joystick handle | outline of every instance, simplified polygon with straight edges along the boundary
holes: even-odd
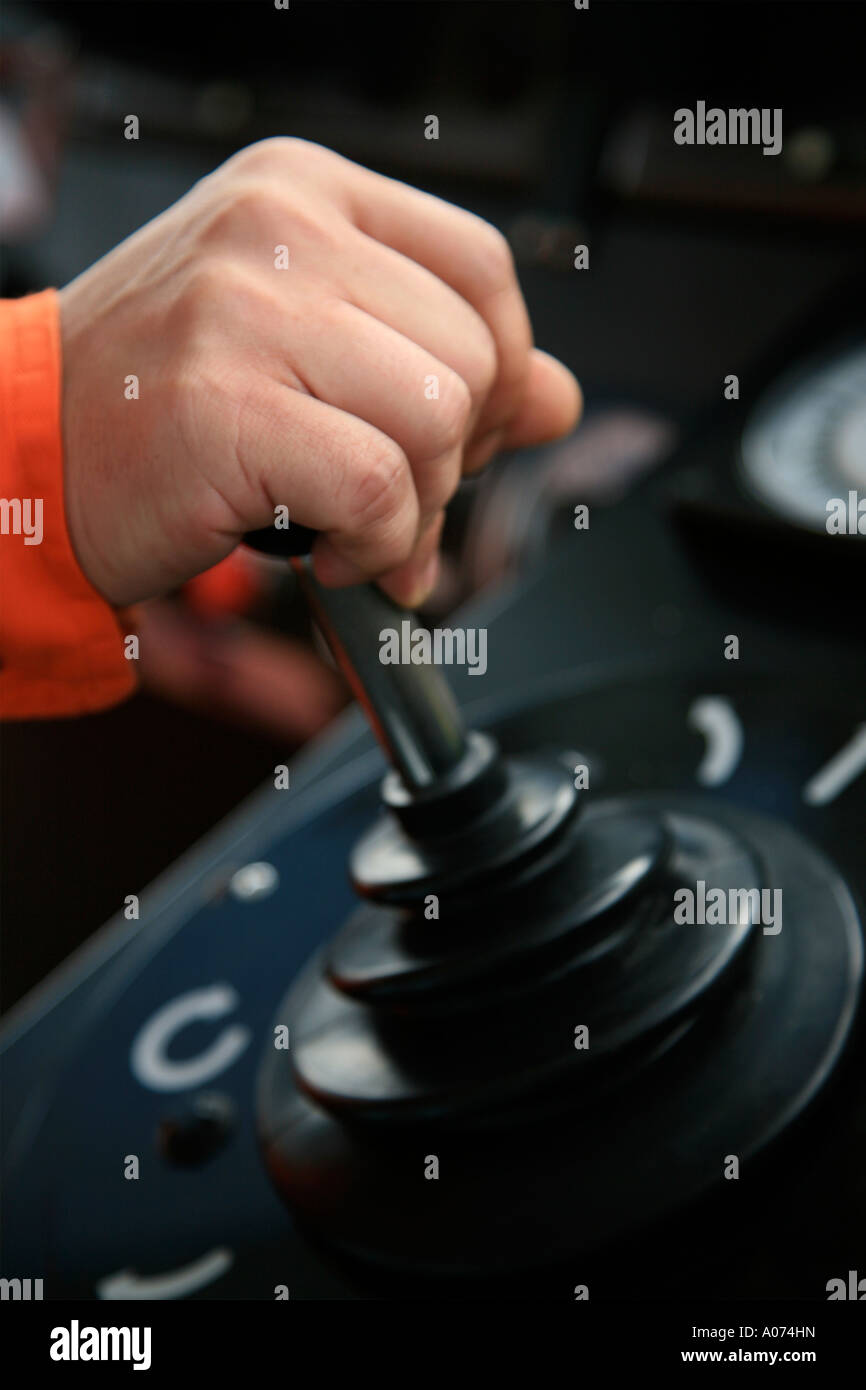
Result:
[[[467,754],[467,735],[452,692],[439,672],[433,666],[385,665],[379,660],[383,629],[400,629],[408,621],[413,629],[418,625],[413,615],[390,600],[372,583],[338,590],[326,588],[315,579],[309,554],[317,533],[309,528],[294,525],[283,532],[269,527],[246,534],[245,543],[262,552],[290,559],[312,613],[335,658],[366,713],[373,730],[387,756],[410,793],[429,788],[450,774]]]

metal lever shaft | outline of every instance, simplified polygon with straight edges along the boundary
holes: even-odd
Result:
[[[415,619],[371,584],[342,589],[326,589],[315,580],[309,555],[317,532],[296,524],[282,531],[269,527],[245,535],[246,543],[258,550],[290,559],[312,612],[336,660],[350,684],[390,762],[399,773],[408,790],[417,791],[430,786],[451,771],[467,751],[466,733],[454,698],[442,675],[432,666],[383,665],[379,659],[382,630],[409,621],[416,627]]]
[[[314,577],[310,558],[291,559],[314,617],[369,720],[379,742],[408,789],[416,792],[434,784],[455,767],[467,751],[466,733],[454,696],[438,669],[429,665],[383,665],[380,659],[382,631],[408,621],[417,626],[413,617],[371,584],[339,589],[324,588]]]

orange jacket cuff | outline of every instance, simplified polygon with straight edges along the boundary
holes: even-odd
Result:
[[[0,716],[9,719],[74,715],[102,709],[127,697],[136,687],[135,662],[126,659],[119,615],[90,584],[77,562],[66,526],[61,411],[61,345],[57,291],[50,289],[22,299],[0,302],[0,493]]]

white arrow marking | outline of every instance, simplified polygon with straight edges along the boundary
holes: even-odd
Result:
[[[866,723],[859,726],[851,739],[805,785],[802,792],[803,801],[811,805],[824,805],[831,801],[866,768]]]
[[[228,1248],[216,1248],[197,1260],[179,1269],[152,1276],[140,1276],[130,1269],[121,1270],[97,1282],[96,1291],[99,1299],[107,1301],[148,1301],[177,1299],[182,1298],[213,1282],[228,1270],[233,1262],[233,1254]]]
[[[743,730],[738,717],[729,701],[721,697],[704,697],[694,700],[688,714],[688,723],[705,737],[707,746],[704,756],[696,771],[697,781],[706,786],[717,786],[728,780],[733,773],[741,758],[744,740]]]

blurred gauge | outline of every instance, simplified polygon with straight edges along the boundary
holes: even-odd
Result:
[[[850,492],[866,497],[866,344],[860,339],[783,377],[757,404],[743,432],[739,473],[748,492],[783,519],[815,531],[826,531],[829,499],[842,498],[847,504]]]

